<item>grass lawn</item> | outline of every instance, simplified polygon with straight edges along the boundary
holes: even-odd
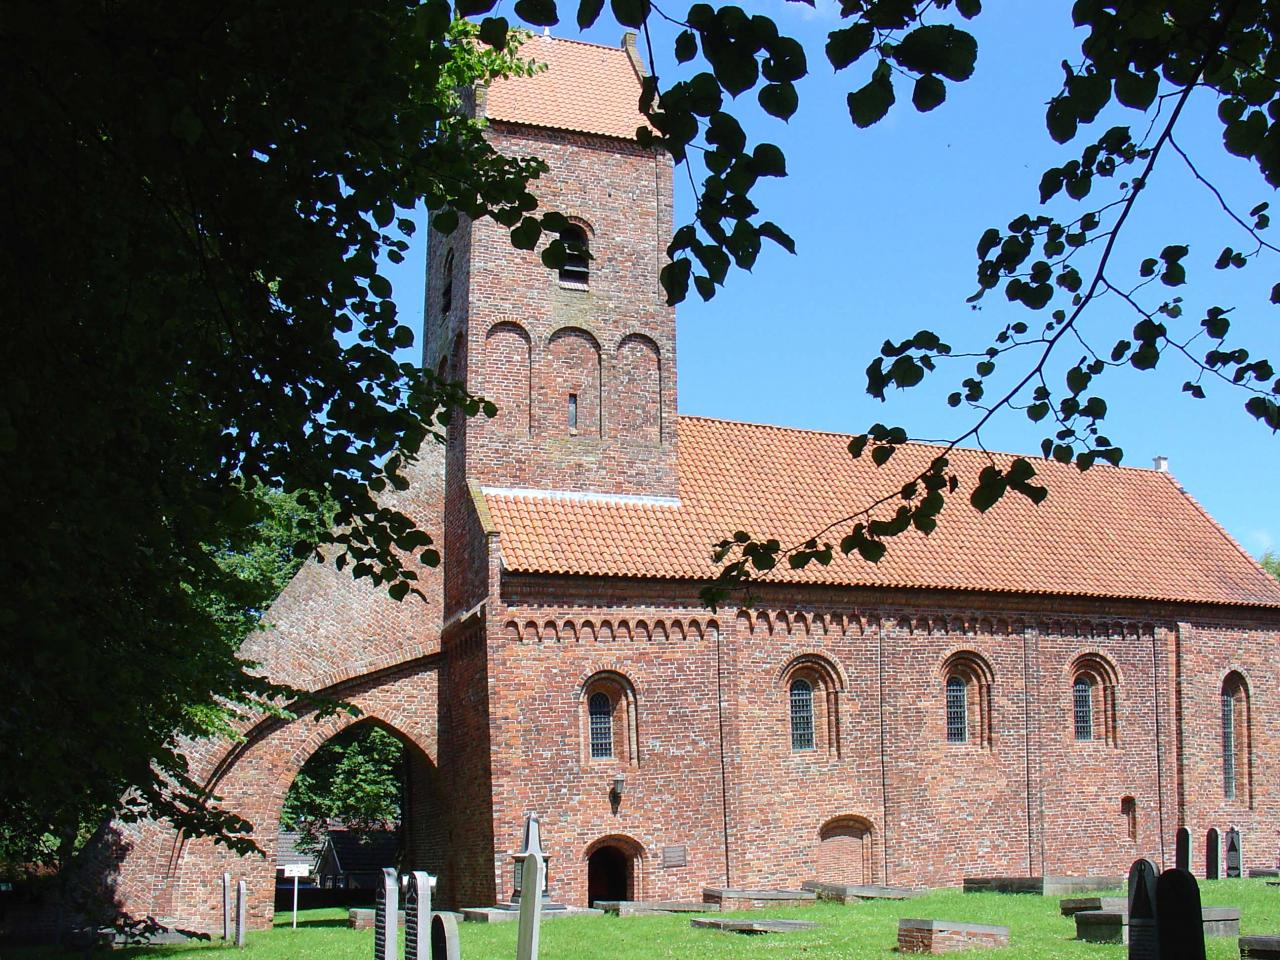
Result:
[[[855,960],[896,957],[897,920],[905,916],[1009,925],[1010,948],[979,953],[1010,960],[1036,960],[1063,957],[1121,960],[1127,953],[1123,946],[1075,942],[1073,920],[1059,916],[1057,899],[1030,895],[969,894],[947,889],[907,902],[871,901],[848,906],[827,904],[733,915],[815,920],[822,925],[816,930],[790,934],[742,935],[690,928],[688,915],[621,918],[592,916],[558,919],[542,925],[541,960],[653,960],[698,957],[749,960],[802,957],[806,960]],[[280,914],[274,930],[249,933],[247,948],[240,953],[217,942],[175,947],[133,948],[112,953],[119,958],[186,956],[191,960],[231,959],[244,960],[372,960],[373,931],[347,929],[345,909],[300,911],[298,930],[289,929],[289,913]],[[1201,893],[1204,905],[1233,905],[1242,909],[1242,934],[1280,934],[1280,888],[1267,886],[1261,879],[1202,882]],[[463,960],[512,960],[515,955],[516,924],[464,924],[459,924]],[[1207,941],[1209,960],[1239,957],[1235,938],[1215,938]],[[18,951],[12,960],[33,960],[63,956],[50,951]]]

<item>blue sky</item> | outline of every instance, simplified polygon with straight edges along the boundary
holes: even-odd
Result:
[[[790,2],[743,4],[774,16],[780,27],[805,43],[812,75],[800,84],[801,108],[788,124],[763,115],[746,96],[734,105],[751,139],[776,142],[787,152],[789,178],[765,182],[756,203],[797,240],[797,257],[767,247],[752,273],[731,272],[726,288],[705,305],[695,295],[678,309],[679,410],[683,413],[854,433],[877,421],[904,426],[913,437],[946,439],[967,429],[975,413],[947,408],[944,398],[973,370],[969,360],[945,365],[924,384],[881,403],[865,394],[864,369],[886,337],[900,339],[922,328],[934,329],[957,350],[982,349],[1007,322],[1047,320],[990,292],[976,312],[963,301],[976,288],[974,247],[984,229],[1039,210],[1037,185],[1044,168],[1064,163],[1110,126],[1121,122],[1145,131],[1143,115],[1114,106],[1065,148],[1053,144],[1044,129],[1044,103],[1060,88],[1062,59],[1078,60],[1080,35],[1070,28],[1069,2],[990,0],[971,28],[979,40],[978,68],[971,81],[948,85],[948,102],[929,115],[916,114],[904,84],[889,118],[867,131],[849,122],[844,96],[864,80],[859,67],[835,76],[821,51],[826,34],[837,22],[834,2],[821,0],[816,11]],[[1195,400],[1179,391],[1191,370],[1169,356],[1155,372],[1111,371],[1096,389],[1110,404],[1105,432],[1125,450],[1126,465],[1148,467],[1154,454],[1167,455],[1180,482],[1253,554],[1280,547],[1280,516],[1269,490],[1280,472],[1280,440],[1242,411],[1243,395],[1224,384],[1206,384],[1208,399]],[[1216,272],[1211,265],[1223,245],[1253,249],[1246,235],[1230,222],[1176,154],[1167,153],[1134,209],[1109,274],[1136,280],[1138,263],[1170,243],[1189,244],[1189,285],[1167,293],[1183,295],[1189,326],[1211,305],[1236,306],[1232,329],[1255,354],[1280,360],[1280,307],[1268,302],[1277,260],[1259,259],[1244,271]],[[1178,142],[1241,215],[1274,193],[1247,163],[1224,154],[1212,101],[1193,102],[1179,126]],[[1015,410],[999,415],[981,436],[987,448],[1037,454],[1043,430]],[[424,238],[420,230],[405,265],[389,270],[404,321],[421,320]],[[1092,304],[1083,330],[1103,354],[1138,318],[1113,302]],[[670,31],[655,23],[654,50],[662,79],[676,76]],[[676,178],[677,224],[693,209],[687,177]],[[593,30],[582,38],[613,45],[621,31],[614,25]],[[1048,210],[1068,219],[1087,208],[1068,201]],[[1079,349],[1061,353],[1065,366],[1078,360]],[[1032,360],[1007,360],[1009,374]],[[556,35],[580,36],[566,25]],[[1269,239],[1280,246],[1280,225]]]

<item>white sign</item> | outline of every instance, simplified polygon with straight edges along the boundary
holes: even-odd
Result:
[[[281,868],[285,878],[290,878],[307,877],[310,873],[310,867],[307,863],[283,864]]]

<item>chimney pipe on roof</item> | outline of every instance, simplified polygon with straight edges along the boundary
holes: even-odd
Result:
[[[1162,455],[1158,455],[1153,458],[1154,468],[1158,472],[1165,473],[1169,473],[1169,458]]]
[[[633,31],[625,31],[621,40],[621,47],[626,53],[639,79],[643,80],[650,74],[637,48],[637,34]]]

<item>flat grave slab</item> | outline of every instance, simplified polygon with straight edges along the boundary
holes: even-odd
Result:
[[[1252,868],[1247,872],[1250,878],[1266,877],[1275,878],[1280,878],[1280,868]]]
[[[464,908],[461,912],[462,919],[467,922],[494,923],[517,922],[520,916],[519,911],[501,907],[479,907],[475,908]],[[599,909],[570,906],[561,909],[540,913],[541,921],[548,921],[568,916],[602,915],[603,911]]]
[[[1005,926],[969,923],[934,919],[903,918],[899,920],[898,935],[898,952],[935,955],[976,948],[988,949],[1007,946],[1009,939],[1009,928]]]
[[[692,927],[744,934],[783,933],[815,929],[820,925],[812,921],[773,919],[745,920],[741,919],[695,918],[690,921]]]
[[[348,927],[355,929],[372,929],[375,924],[375,908],[353,908],[348,911]],[[403,927],[405,920],[405,911],[401,910],[397,912],[399,924]]]
[[[1125,877],[1103,876],[1069,877],[1058,876],[995,876],[991,877],[966,877],[963,881],[964,892],[992,892],[1012,894],[1037,894],[1047,896],[1064,897],[1120,888],[1125,885]]]
[[[693,912],[704,913],[716,910],[716,905],[692,901],[596,901],[595,907],[603,912],[621,917]]]
[[[723,911],[761,909],[768,909],[784,906],[802,906],[814,904],[817,899],[817,894],[809,890],[779,889],[746,889],[705,887],[703,891],[703,903],[718,904]]]
[[[1126,906],[1110,909],[1084,910],[1073,914],[1076,925],[1076,940],[1101,943],[1118,943],[1127,944],[1129,940],[1129,919]]]
[[[838,884],[815,881],[807,881],[801,884],[803,890],[815,893],[819,899],[845,903],[874,899],[903,900],[919,896],[927,891],[876,885],[858,885]]]
[[[1258,936],[1240,937],[1238,941],[1241,960],[1280,960],[1280,935],[1274,936]]]
[[[1084,911],[1115,910],[1127,911],[1126,897],[1108,897],[1090,896],[1092,897],[1069,898],[1060,900],[1060,911],[1062,916],[1071,916]]]
[[[1205,937],[1239,937],[1241,910],[1236,907],[1202,907],[1202,913]]]

